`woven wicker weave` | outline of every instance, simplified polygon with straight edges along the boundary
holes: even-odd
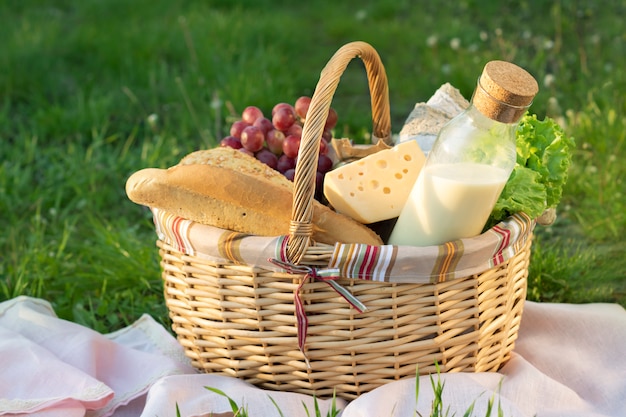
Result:
[[[434,372],[436,362],[442,372],[473,371],[496,371],[509,357],[518,333],[526,292],[526,284],[532,232],[522,249],[506,262],[477,275],[431,284],[404,284],[342,278],[337,281],[367,306],[368,312],[359,313],[325,283],[314,281],[303,282],[304,274],[281,272],[227,261],[216,262],[183,253],[163,241],[158,241],[165,284],[165,296],[175,332],[186,353],[199,370],[237,377],[265,388],[326,396],[336,395],[350,400],[390,381],[415,376],[417,366],[422,374]],[[295,181],[292,221],[287,254],[293,265],[326,266],[333,246],[317,244],[311,241],[311,210],[319,141],[331,101],[341,75],[352,58],[360,57],[365,64],[372,96],[373,132],[376,137],[388,140],[390,133],[389,105],[386,75],[376,51],[364,42],[353,42],[339,49],[323,70],[314,94],[305,125]],[[294,296],[302,283],[300,292],[308,320],[306,356],[299,350]]]

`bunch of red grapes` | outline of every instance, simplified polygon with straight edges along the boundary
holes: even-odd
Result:
[[[280,172],[293,182],[295,167],[300,145],[303,125],[312,99],[307,96],[302,96],[295,101],[295,106],[288,103],[279,103],[274,106],[271,113],[271,119],[265,116],[257,106],[249,106],[244,109],[239,120],[232,123],[230,130],[230,135],[223,138],[220,143],[221,146],[227,146],[249,154],[270,167]],[[320,143],[319,157],[316,178],[316,198],[321,199],[323,180],[325,173],[332,169],[333,161],[328,155],[328,148],[332,135],[331,130],[337,125],[337,114],[334,109],[330,108]]]

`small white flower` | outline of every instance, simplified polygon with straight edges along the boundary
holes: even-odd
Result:
[[[562,115],[562,111],[561,107],[558,102],[557,98],[553,96],[552,96],[548,99],[547,103],[546,110],[548,114],[552,117],[558,117]]]
[[[548,39],[544,41],[543,46],[544,49],[549,50],[553,48],[554,46],[554,41],[550,39]]]
[[[546,74],[543,80],[543,83],[546,88],[549,88],[554,85],[555,80],[555,76],[552,74]]]
[[[597,167],[593,165],[588,165],[590,166],[585,167],[585,173],[590,174],[595,174],[598,172],[598,168]]]
[[[367,14],[366,10],[362,9],[361,9],[357,11],[355,15],[356,20],[360,21],[364,20],[367,16]]]
[[[532,37],[532,33],[531,31],[527,29],[522,32],[522,38],[526,40],[530,39]]]
[[[212,99],[211,102],[211,108],[216,109],[220,108],[222,106],[222,102],[218,95],[216,94],[214,94]]]
[[[496,28],[495,31],[495,33],[497,37],[501,37],[503,33],[502,29],[500,28]]]
[[[488,40],[488,33],[486,31],[482,31],[479,33],[479,37],[482,42],[483,40],[483,42]]]
[[[150,127],[155,127],[158,122],[158,115],[153,113],[154,114],[150,114],[147,118],[147,122]]]
[[[451,39],[450,44],[451,49],[456,50],[458,50],[460,47],[461,42],[460,39],[455,37]]]
[[[432,35],[428,37],[426,41],[427,46],[432,48],[433,47],[437,45],[438,41],[438,37],[436,35]]]

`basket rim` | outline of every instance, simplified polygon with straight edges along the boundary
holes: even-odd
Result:
[[[301,266],[326,274],[331,269],[342,277],[372,281],[407,283],[424,283],[441,282],[475,274],[502,264],[517,254],[532,236],[536,222],[524,213],[518,213],[501,222],[478,236],[458,240],[435,246],[418,247],[387,245],[377,246],[337,243],[333,245],[315,243],[307,248]],[[272,259],[292,264],[285,253],[290,236],[262,236],[250,235],[194,222],[157,208],[152,208],[157,238],[191,257],[197,257],[218,263],[226,261],[278,272],[285,272],[284,268],[277,266]]]

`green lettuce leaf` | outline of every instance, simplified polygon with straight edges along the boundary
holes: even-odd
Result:
[[[573,138],[566,136],[562,128],[552,119],[547,117],[542,121],[538,120],[536,115],[527,114],[521,120],[516,133],[517,163],[491,214],[488,225],[493,225],[505,219],[512,214],[521,211],[527,214],[532,218],[536,218],[548,208],[557,206],[562,197],[563,186],[565,185],[575,143]]]
[[[510,216],[518,212],[524,212],[532,218],[535,218],[542,214],[546,206],[546,188],[541,179],[541,174],[531,169],[518,164],[516,165],[492,211],[490,220],[484,229],[487,229]]]

